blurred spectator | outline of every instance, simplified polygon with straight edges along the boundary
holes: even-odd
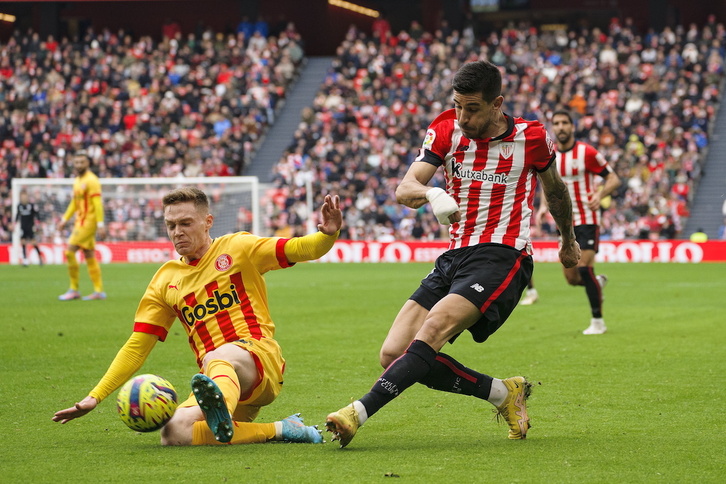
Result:
[[[385,12],[381,12],[380,16],[373,21],[372,26],[372,37],[377,40],[379,44],[387,44],[391,35],[391,26],[385,14]]]
[[[690,242],[701,243],[705,242],[709,239],[708,238],[707,234],[703,231],[703,229],[699,227],[696,232],[692,233],[690,236]]]
[[[166,18],[162,27],[162,36],[165,41],[176,39],[178,35],[181,36],[181,28],[179,24],[175,21],[169,18]]]
[[[726,240],[726,217],[724,217],[722,225],[719,227],[718,234],[717,236],[718,240]]]

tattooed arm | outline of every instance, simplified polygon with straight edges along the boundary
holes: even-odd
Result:
[[[556,164],[552,163],[546,171],[539,173],[540,180],[542,184],[543,193],[550,211],[554,219],[561,237],[561,243],[559,253],[560,260],[563,265],[568,268],[576,266],[580,257],[580,248],[576,241],[573,227],[572,204],[567,188],[557,172]]]

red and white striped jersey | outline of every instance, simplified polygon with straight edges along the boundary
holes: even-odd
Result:
[[[288,239],[259,237],[245,232],[241,232],[216,238],[210,248],[202,258],[190,264],[177,260],[167,262],[157,271],[140,302],[135,315],[134,331],[154,334],[163,342],[174,320],[178,318],[188,335],[189,343],[201,368],[201,361],[206,354],[226,343],[242,339],[255,340],[274,337],[275,327],[269,313],[266,284],[263,275],[268,271],[292,266],[284,252],[284,246]]]
[[[457,201],[462,215],[462,221],[449,225],[450,249],[475,245],[481,243],[494,243],[508,245],[531,254],[530,225],[537,171],[545,171],[554,160],[554,144],[541,123],[507,116],[508,130],[497,138],[469,139],[463,136],[456,119],[455,110],[451,109],[444,112],[435,119],[429,127],[417,160],[444,167],[447,193]]]
[[[588,194],[596,190],[595,175],[599,175],[608,167],[607,160],[593,147],[585,142],[576,141],[573,147],[569,150],[556,153],[556,162],[559,173],[567,187],[573,204],[573,222],[574,226],[583,225],[600,225],[600,212],[591,210],[588,206]]]

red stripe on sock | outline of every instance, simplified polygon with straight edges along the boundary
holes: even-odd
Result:
[[[218,378],[226,378],[230,380],[236,386],[239,392],[240,388],[239,386],[235,381],[235,379],[234,379],[228,375],[224,374],[221,375],[217,375],[213,377],[212,376],[212,380],[216,380]]]
[[[477,382],[476,378],[462,371],[456,367],[447,359],[437,355],[436,360],[448,367],[449,369],[457,375],[473,383]]]

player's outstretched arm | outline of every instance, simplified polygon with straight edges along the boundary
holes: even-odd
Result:
[[[342,228],[342,212],[340,208],[340,200],[338,195],[333,196],[329,195],[326,195],[321,210],[321,214],[322,222],[317,227],[319,231],[327,235],[334,235]]]
[[[157,336],[150,334],[134,331],[127,341],[117,354],[106,373],[95,387],[91,390],[89,395],[72,407],[56,412],[51,420],[64,424],[69,421],[83,416],[93,410],[98,404],[130,378],[135,372],[139,370],[158,340]]]
[[[426,162],[414,162],[410,166],[396,190],[396,201],[410,208],[418,208],[429,202],[438,221],[442,224],[446,225],[461,221],[461,215],[457,202],[444,190],[440,188],[427,186],[429,182],[439,168]]]
[[[564,267],[569,268],[576,266],[580,258],[580,248],[575,238],[573,224],[572,203],[566,186],[558,174],[555,163],[552,163],[546,171],[539,173],[542,186],[549,210],[554,219],[561,236],[561,240],[559,252],[560,260]]]
[[[75,406],[66,409],[57,411],[52,418],[53,421],[64,424],[72,420],[83,416],[95,409],[98,404],[97,400],[91,396],[87,396],[82,400],[74,405]]]

